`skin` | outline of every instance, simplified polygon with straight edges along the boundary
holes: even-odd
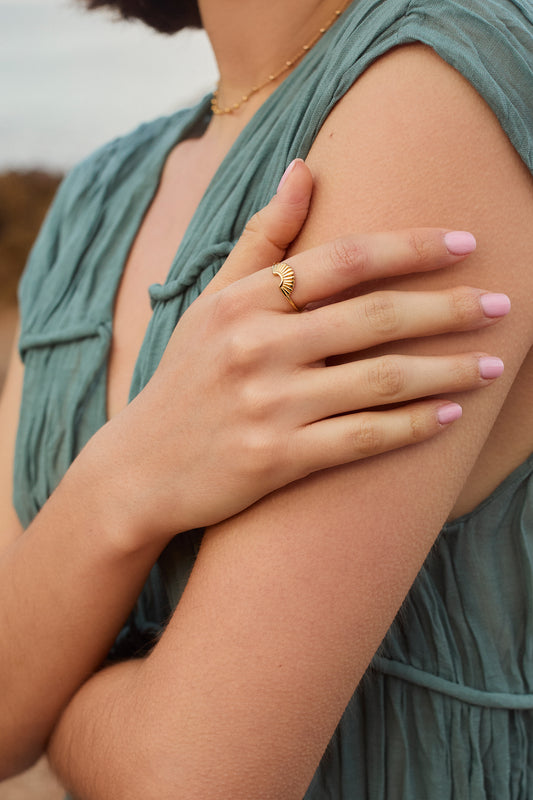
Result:
[[[485,391],[458,397],[466,410],[463,420],[429,443],[315,475],[278,492],[208,532],[186,593],[163,638],[146,661],[120,665],[89,679],[64,712],[51,743],[50,754],[58,772],[80,797],[105,797],[301,798],[333,729],[446,517],[472,506],[530,451],[533,437],[524,401],[530,387],[531,322],[527,307],[531,237],[528,228],[533,202],[532,181],[489,111],[464,80],[426,49],[416,46],[385,56],[341,101],[318,138],[308,159],[317,181],[312,209],[295,252],[353,228],[355,218],[363,231],[402,227],[421,222],[474,230],[483,246],[459,268],[396,281],[391,286],[439,289],[460,282],[508,292],[514,301],[513,315],[500,326],[464,336],[464,347],[501,355],[506,363],[505,376]],[[214,167],[243,122],[224,119],[200,141],[172,154],[161,190],[143,227],[168,222],[174,179],[192,158]],[[227,33],[228,47],[240,33],[252,73],[255,64],[253,14],[259,19],[259,3],[249,3]],[[405,352],[455,352],[452,335],[405,344]],[[221,31],[217,13],[230,13],[232,3],[204,4],[205,20]],[[110,384],[109,408],[119,408],[127,377]],[[222,75],[231,75],[231,51],[215,40]],[[177,240],[194,209],[181,206],[176,227]],[[486,480],[475,466],[480,456],[492,456]],[[272,24],[281,22],[281,3],[272,3]],[[419,158],[431,142],[431,171]],[[462,127],[459,132],[446,109],[452,104]],[[201,194],[208,167],[191,187]],[[134,248],[120,291],[126,295]],[[378,120],[372,115],[376,95],[383,101]],[[116,306],[116,336],[120,337],[120,294]],[[125,345],[123,375],[128,375],[128,349]],[[303,3],[294,4],[295,18],[304,13]],[[119,338],[114,363],[120,364]],[[139,269],[144,250],[138,244]],[[155,280],[146,268],[146,284]]]
[[[473,505],[531,450],[531,429],[524,399],[529,389],[531,321],[527,306],[531,236],[526,221],[533,207],[531,180],[488,109],[461,78],[425,49],[414,47],[383,59],[345,98],[316,142],[308,162],[317,170],[317,198],[299,246],[320,240],[334,218],[339,229],[358,219],[362,228],[380,228],[415,219],[440,219],[477,231],[483,246],[461,271],[461,280],[506,289],[514,301],[514,311],[497,338],[493,329],[476,336],[474,344],[505,358],[506,375],[487,391],[463,398],[465,417],[444,436],[410,452],[402,451],[326,473],[275,494],[207,535],[187,591],[162,640],[145,663],[118,666],[87,683],[67,711],[51,745],[52,758],[62,774],[89,797],[151,796],[301,798],[341,713],[400,604],[444,520]],[[450,275],[424,277],[424,286],[449,285]],[[475,463],[490,454],[489,473],[482,479]],[[449,337],[431,343],[432,352],[450,351]],[[102,768],[99,776],[85,767],[87,751]],[[419,158],[431,141],[431,171]],[[374,96],[383,98],[379,120],[372,115]],[[462,123],[459,131],[446,110],[451,103]],[[418,353],[427,351],[424,342],[411,345]],[[408,126],[402,125],[406,108],[410,109]],[[522,436],[515,435],[517,413]],[[399,285],[420,285],[416,279]]]
[[[405,385],[395,392],[395,401],[404,401],[438,391],[486,386],[476,353],[438,359],[362,360],[353,365],[321,366],[324,356],[356,346],[365,348],[390,339],[483,327],[496,322],[482,310],[488,294],[466,287],[438,293],[374,293],[295,315],[279,292],[272,292],[272,271],[256,268],[277,259],[300,228],[307,213],[312,183],[308,168],[300,160],[270,204],[255,216],[215,279],[179,322],[153,379],[138,397],[93,437],[26,532],[5,547],[0,560],[0,584],[3,588],[0,634],[11,646],[3,651],[0,673],[5,695],[0,728],[0,771],[5,776],[17,771],[38,755],[68,699],[101,663],[160,550],[176,533],[228,517],[280,486],[322,468],[425,439],[443,430],[436,413],[452,405],[432,398],[391,410],[344,414],[356,407],[372,407],[384,402],[380,377],[390,375],[392,364],[405,370]],[[462,260],[445,246],[447,232],[420,228],[412,231],[340,239],[290,259],[300,276],[294,298],[302,305],[354,285],[359,279],[448,266]],[[374,327],[369,311],[378,307],[394,310],[399,321],[393,331]],[[290,336],[300,344],[280,356],[280,343]],[[255,301],[258,296],[271,298],[260,310]],[[353,265],[338,257],[353,253]],[[412,245],[424,241],[424,253]],[[187,375],[186,393],[181,381]]]
[[[444,391],[481,387],[491,383],[481,376],[479,354],[468,353],[437,359],[367,359],[352,365],[325,366],[323,359],[330,353],[368,347],[392,339],[491,326],[498,320],[483,311],[488,294],[468,286],[438,293],[378,292],[294,314],[280,292],[272,292],[272,270],[259,268],[279,258],[306,218],[312,185],[310,171],[298,160],[279,192],[252,220],[219,273],[178,324],[155,376],[137,398],[98,432],[84,449],[26,532],[18,537],[7,525],[3,533],[14,537],[0,557],[0,636],[11,644],[3,650],[0,672],[5,697],[0,724],[0,774],[8,776],[28,765],[41,752],[65,704],[102,661],[161,549],[175,534],[231,516],[265,494],[312,471],[419,441],[443,431],[437,413],[454,405],[431,398],[394,409],[345,414],[355,407],[374,407],[383,402],[382,379],[402,368],[406,382],[395,391],[396,402]],[[294,299],[302,306],[370,278],[450,266],[463,258],[449,252],[445,230],[420,229],[372,236],[346,237],[291,258],[299,277]],[[373,325],[376,308],[393,310],[398,320],[393,330]],[[4,405],[18,393],[19,368],[15,369],[3,400]],[[280,355],[280,344],[292,337],[298,345]],[[271,298],[260,310],[256,297]]]

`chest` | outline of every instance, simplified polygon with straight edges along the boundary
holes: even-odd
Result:
[[[164,282],[190,222],[222,158],[221,152],[204,144],[203,140],[190,140],[181,143],[174,149],[167,160],[158,189],[138,231],[128,256],[115,299],[113,318],[113,332],[108,367],[107,394],[107,412],[109,418],[117,414],[127,403],[134,368],[152,313],[148,291],[151,284]]]

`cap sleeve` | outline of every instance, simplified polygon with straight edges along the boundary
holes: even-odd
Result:
[[[529,170],[533,173],[533,5],[517,0],[411,0],[401,30],[399,43],[421,42],[430,46],[445,60],[466,78],[491,107],[507,135]]]

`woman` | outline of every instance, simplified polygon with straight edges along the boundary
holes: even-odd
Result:
[[[330,2],[285,3],[204,1],[200,8],[222,72],[215,109],[240,108],[210,117],[208,105],[150,125],[105,149],[80,167],[64,187],[21,290],[27,398],[36,383],[42,395],[21,413],[16,468],[19,515],[35,518],[32,531],[6,552],[18,597],[30,597],[31,608],[20,611],[6,674],[35,641],[39,661],[10,683],[11,732],[39,750],[64,701],[84,682],[62,715],[49,746],[55,768],[78,797],[302,797],[386,797],[526,797],[530,758],[528,514],[531,437],[528,403],[531,320],[528,312],[532,123],[526,98],[531,72],[531,21],[522,5],[510,2],[453,4],[422,2],[354,2],[312,47],[337,10]],[[396,288],[438,291],[460,282],[508,292],[514,313],[500,326],[462,335],[461,349],[504,356],[506,374],[483,392],[459,395],[465,419],[425,444],[318,473],[253,503],[260,495],[297,477],[271,465],[293,463],[288,433],[254,440],[270,466],[257,478],[262,490],[246,496],[229,440],[210,436],[212,413],[231,421],[233,382],[251,373],[254,380],[231,431],[263,426],[265,397],[289,432],[308,416],[314,369],[292,381],[296,364],[352,349],[336,338],[359,309],[378,336],[359,347],[405,337],[389,295],[298,315],[277,289],[272,306],[264,271],[224,289],[204,297],[187,312],[167,347],[177,319],[226,259],[246,220],[276,190],[271,165],[305,155],[317,182],[311,212],[286,257],[297,276],[291,299],[298,307],[354,285],[353,269],[372,279],[439,262],[445,231],[409,234],[412,261],[401,235],[359,237],[333,249],[331,274],[318,252],[294,255],[341,234],[437,224],[474,230],[482,246],[460,267],[386,282]],[[180,605],[148,658],[115,665],[86,680],[105,652],[158,553],[175,531],[224,519],[245,510],[207,531]],[[176,602],[199,546],[199,536],[182,534],[173,539],[116,649],[119,656],[154,636],[167,599]],[[230,280],[281,258],[308,210],[309,174],[298,160],[279,192],[290,199],[263,242],[249,235],[228,268]],[[405,398],[400,362],[384,360],[377,383],[369,360],[352,365],[388,402]],[[377,347],[369,352],[445,356],[458,351],[453,334]],[[210,343],[229,330],[233,356],[219,359],[224,390],[212,405],[214,365],[202,368],[208,349],[195,350],[195,336]],[[444,531],[363,684],[337,729],[338,721],[447,518],[461,518]],[[446,295],[466,328],[480,318],[480,290],[458,290]],[[312,411],[311,420],[352,409],[326,405],[344,396],[348,373],[342,370]],[[449,361],[464,389],[480,383],[479,358]],[[145,287],[164,278],[180,239],[184,238],[166,282],[150,290],[154,312],[146,335]],[[27,731],[30,705],[37,702],[42,723],[34,740]],[[77,450],[90,438],[89,446],[46,502]],[[495,298],[488,318],[504,315],[505,300]],[[502,368],[491,359],[481,363],[488,379]],[[439,301],[424,296],[413,319]],[[147,387],[123,412],[133,371],[132,395]],[[336,348],[314,349],[333,331]],[[185,492],[171,467],[176,463],[188,480]],[[337,453],[317,467],[350,461]],[[278,72],[306,46],[308,56]],[[113,319],[109,380],[104,375]],[[91,395],[93,413],[83,414],[83,399]],[[373,427],[362,441],[374,453]],[[42,378],[66,369],[56,384]],[[476,90],[489,100],[508,135]],[[189,431],[198,404],[201,423]],[[74,367],[86,384],[71,381]]]

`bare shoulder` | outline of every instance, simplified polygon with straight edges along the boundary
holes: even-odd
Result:
[[[309,222],[296,246],[297,250],[346,232],[436,225],[474,232],[478,242],[478,252],[460,266],[428,275],[398,279],[390,283],[397,288],[439,288],[455,284],[467,284],[510,294],[513,312],[499,329],[453,340],[451,336],[405,345],[405,351],[436,353],[466,347],[503,356],[509,380],[505,401],[493,399],[500,405],[489,435],[451,516],[470,510],[533,451],[533,421],[528,407],[533,385],[533,367],[530,349],[533,336],[533,321],[528,302],[533,285],[530,254],[533,246],[533,178],[510,142],[493,111],[466,79],[428,47],[416,44],[394,49],[371,66],[332,111],[307,158],[317,183]],[[479,396],[468,399],[475,404],[487,401]]]
[[[465,78],[425,45],[414,44],[393,50],[375,62],[357,81],[329,115],[310,152],[308,160],[317,181],[314,208],[304,235],[322,238],[337,232],[412,225],[414,217],[418,224],[444,224],[475,227],[481,246],[485,237],[484,221],[491,238],[507,244],[514,233],[520,233],[523,240],[533,201],[533,180],[487,104]]]

